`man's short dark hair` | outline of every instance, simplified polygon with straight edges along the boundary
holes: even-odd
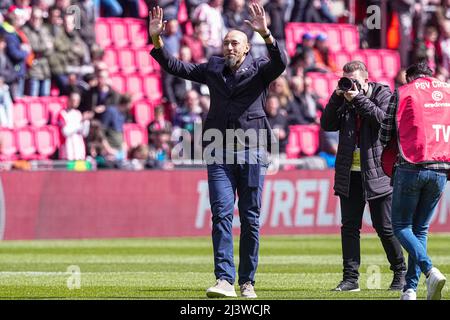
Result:
[[[368,74],[368,70],[366,65],[363,62],[355,60],[345,64],[343,68],[344,73],[352,73],[358,70],[367,74]]]
[[[132,102],[132,98],[130,94],[124,94],[120,96],[119,100],[119,104],[122,105],[127,105],[131,103]]]
[[[408,82],[416,79],[420,77],[428,76],[429,77],[433,76],[433,72],[429,66],[428,66],[427,62],[423,60],[415,64],[409,66],[406,71],[406,78]]]

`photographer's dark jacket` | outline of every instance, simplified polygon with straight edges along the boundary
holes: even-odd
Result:
[[[370,200],[390,194],[392,190],[389,177],[385,175],[381,166],[381,155],[383,147],[379,139],[379,132],[381,124],[385,117],[391,95],[390,87],[377,83],[369,83],[370,88],[367,96],[361,93],[356,96],[350,104],[343,96],[340,97],[334,92],[322,115],[321,120],[321,127],[326,131],[339,131],[339,143],[336,161],[334,190],[336,194],[348,197],[350,190],[350,178],[353,155],[356,144],[356,134],[355,136],[357,114],[359,114],[361,120],[360,131],[360,143],[361,171],[363,184],[364,196],[366,200]]]

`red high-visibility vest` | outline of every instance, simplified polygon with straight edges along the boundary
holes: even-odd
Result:
[[[440,162],[450,163],[450,84],[442,82],[435,78],[426,77],[424,78],[419,78],[410,83],[403,86],[398,89],[398,105],[396,117],[397,131],[399,150],[402,157],[410,163],[421,164]]]

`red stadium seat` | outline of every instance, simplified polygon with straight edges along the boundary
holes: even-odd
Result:
[[[155,72],[160,70],[159,64],[156,63],[150,55],[149,52],[151,51],[151,47],[146,47],[142,48],[136,49],[135,54],[136,65],[139,70],[140,75],[141,74],[146,74]]]
[[[340,38],[340,32],[339,28],[335,27],[329,27],[331,28],[327,28],[325,33],[327,34],[328,38],[327,43],[331,51],[336,52],[346,48],[342,48],[342,46]]]
[[[33,129],[25,127],[20,129],[16,130],[15,135],[16,133],[16,144],[19,152],[22,159],[28,160],[37,158],[35,142]]]
[[[132,46],[137,48],[140,47],[146,46],[147,44],[148,35],[147,34],[146,25],[144,20],[134,19],[129,19],[128,28],[129,39],[131,43]]]
[[[127,25],[121,21],[113,21],[115,22],[111,22],[110,26],[112,41],[113,45],[117,48],[128,46],[130,42],[127,30]]]
[[[142,18],[146,18],[148,16],[148,12],[149,10],[144,0],[139,0],[138,4],[139,6],[139,17]]]
[[[49,120],[49,113],[46,106],[45,102],[40,100],[41,99],[37,99],[34,101],[29,103],[28,106],[28,116],[29,122],[32,126],[36,127],[40,127],[45,125],[48,124]]]
[[[108,66],[108,70],[110,73],[114,73],[118,71],[119,69],[118,61],[117,52],[114,48],[107,48],[104,53],[103,60]]]
[[[345,51],[340,51],[335,53],[334,54],[334,59],[338,70],[342,70],[343,66],[347,63],[352,60],[351,58],[351,54]]]
[[[96,41],[100,46],[104,48],[110,46],[111,44],[111,38],[109,24],[103,19],[100,18],[96,20],[95,27],[96,37]]]
[[[306,75],[312,79],[312,86],[314,90],[320,97],[325,99],[329,97],[330,88],[329,87],[329,82],[328,78],[326,74],[311,72]]]
[[[287,158],[292,159],[298,158],[299,155],[301,150],[301,144],[300,146],[299,136],[295,130],[295,126],[291,126],[290,125],[289,130],[288,142],[286,146],[286,154]]]
[[[50,123],[53,124],[57,124],[57,121],[59,113],[66,107],[67,103],[66,101],[61,103],[61,99],[57,98],[58,99],[52,99],[47,101],[47,109],[49,113],[50,119]]]
[[[14,128],[20,128],[25,126],[28,124],[27,107],[27,102],[22,100],[18,100],[14,103],[13,108]]]
[[[153,102],[155,101],[159,101],[161,100],[163,96],[162,87],[162,83],[160,75],[146,75],[148,76],[144,76],[144,81],[143,85],[144,95]]]
[[[45,127],[42,127],[35,130],[34,135],[35,133],[35,143],[37,151],[41,158],[47,159],[54,154],[57,148],[57,141],[54,132],[55,129],[51,129],[49,125]],[[55,126],[56,130],[59,130],[56,128]]]
[[[147,127],[149,123],[153,120],[154,116],[153,113],[153,109],[151,105],[148,101],[144,100],[142,100],[134,103],[132,110],[134,116],[135,122],[143,127]]]
[[[351,54],[351,60],[355,61],[360,61],[367,65],[367,58],[365,54],[364,50],[358,50],[352,53]]]
[[[134,100],[138,100],[142,98],[143,96],[143,88],[142,77],[138,74],[131,74],[133,75],[128,75],[126,78],[127,83],[126,84],[126,91],[132,95],[133,99]]]
[[[356,26],[352,25],[343,24],[339,24],[339,25],[341,37],[340,43],[341,41],[342,48],[349,52],[351,52],[355,51],[359,49],[359,34]]]
[[[0,160],[13,160],[18,159],[16,155],[17,151],[15,140],[15,134],[13,130],[5,128],[0,128]]]
[[[369,77],[377,78],[383,75],[383,69],[382,58],[379,51],[377,50],[371,50],[367,49],[369,50],[364,50],[367,58],[367,65],[369,73]]]
[[[381,56],[382,56],[383,72],[386,77],[391,78],[395,78],[400,70],[401,69],[400,56],[398,52],[393,50],[378,50]]]
[[[119,74],[114,74],[110,76],[112,83],[112,87],[117,91],[120,93],[125,93],[126,91],[126,79],[123,75]]]
[[[306,156],[312,156],[318,153],[319,147],[319,138],[320,126],[312,124],[314,125],[301,125],[295,126],[295,130],[299,136],[299,140],[301,149],[301,153]]]
[[[136,70],[136,64],[135,59],[134,50],[133,50],[129,48],[123,48],[117,52],[118,56],[118,63],[122,73],[131,74],[129,73],[134,73]]]
[[[138,124],[137,124],[128,123],[124,124],[124,135],[125,141],[128,147],[128,148],[132,148],[142,144],[147,144],[148,142],[147,130],[144,128],[138,125]]]
[[[393,78],[385,77],[378,77],[380,78],[375,78],[374,81],[379,83],[384,84],[389,86],[392,92],[395,88],[395,82]]]

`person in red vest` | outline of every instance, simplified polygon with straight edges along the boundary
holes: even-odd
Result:
[[[392,222],[395,235],[409,254],[406,282],[400,300],[416,300],[416,292],[421,273],[426,274],[427,300],[439,300],[446,278],[433,264],[427,253],[427,237],[430,221],[445,187],[450,171],[450,84],[431,77],[433,73],[425,61],[409,66],[406,72],[406,78],[408,83],[398,88],[391,98],[386,117],[381,126],[380,139],[384,145],[394,142],[399,150],[393,176]]]

